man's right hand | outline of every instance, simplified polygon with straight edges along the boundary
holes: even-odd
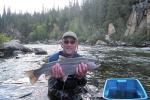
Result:
[[[56,63],[56,64],[52,66],[51,71],[51,73],[52,77],[57,78],[63,78],[65,75],[59,63]]]

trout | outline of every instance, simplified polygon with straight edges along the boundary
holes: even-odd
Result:
[[[96,64],[95,64],[97,60],[92,58],[78,57],[74,58],[65,58],[64,60],[60,61],[55,61],[43,64],[40,68],[34,70],[30,70],[25,72],[29,78],[30,79],[30,83],[32,84],[36,83],[36,82],[38,79],[42,74],[48,75],[52,74],[50,73],[51,71],[51,67],[57,63],[59,63],[62,68],[63,71],[65,75],[70,75],[75,74],[76,67],[81,63],[84,63],[88,65],[88,71],[90,71],[96,68],[97,68]]]

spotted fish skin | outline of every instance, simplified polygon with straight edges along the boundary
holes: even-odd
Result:
[[[50,73],[51,67],[57,63],[59,63],[62,68],[63,71],[65,75],[70,75],[75,74],[76,67],[81,63],[84,63],[88,65],[88,70],[90,71],[96,68],[97,68],[96,64],[95,64],[97,60],[92,58],[81,57],[78,57],[74,58],[67,58],[61,61],[55,61],[41,65],[43,66],[38,69],[27,71],[26,72],[26,73],[30,79],[30,81],[33,85],[35,83],[42,74],[49,75],[50,75]]]

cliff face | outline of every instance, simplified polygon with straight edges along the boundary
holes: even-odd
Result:
[[[142,34],[140,33],[144,33],[144,31],[150,29],[150,1],[146,0],[142,2],[140,2],[132,6],[132,11],[130,15],[129,19],[127,23],[127,28],[125,32],[125,36],[131,35],[137,33]]]

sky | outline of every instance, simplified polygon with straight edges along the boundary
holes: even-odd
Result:
[[[69,5],[69,1],[74,1],[72,0],[0,0],[0,14],[4,13],[3,12],[4,5],[6,10],[8,9],[6,8],[10,8],[11,10],[11,12],[15,12],[17,13],[21,12],[23,13],[27,12],[32,13],[35,11],[37,12],[41,12],[43,8],[43,7],[47,9],[56,8],[58,8],[59,5],[59,8],[64,8],[64,7]]]

